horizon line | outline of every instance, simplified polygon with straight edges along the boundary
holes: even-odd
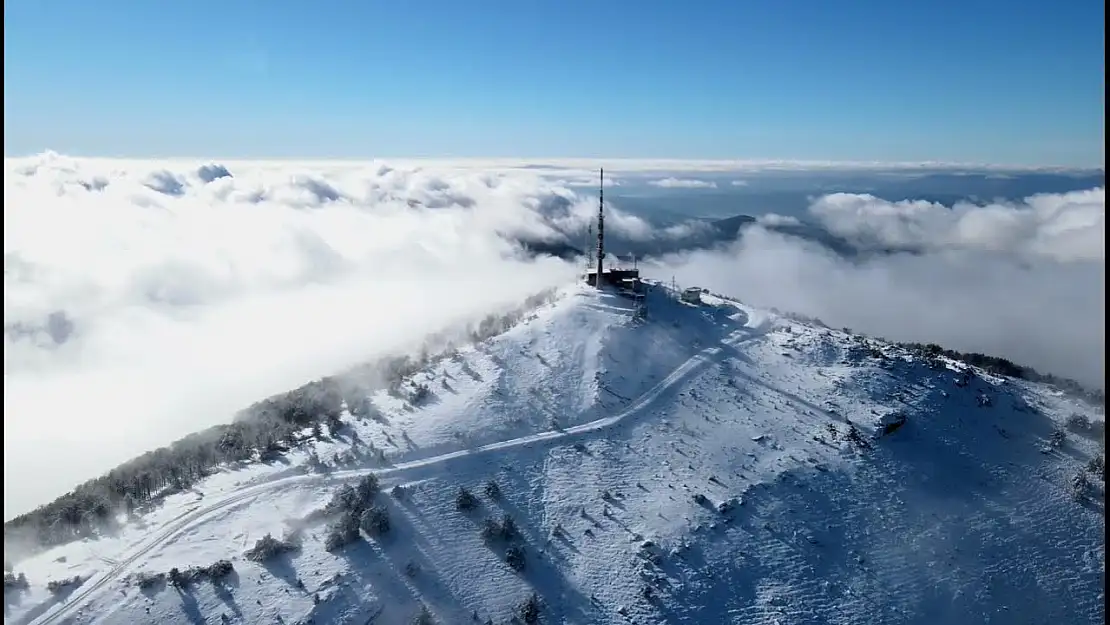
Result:
[[[47,149],[37,153],[18,155],[5,154],[4,162],[54,158],[104,162],[183,162],[281,164],[300,163],[433,163],[443,165],[456,165],[538,169],[549,168],[555,170],[611,167],[616,171],[674,171],[679,170],[724,172],[755,168],[769,169],[826,170],[848,169],[853,170],[964,170],[1030,172],[1105,172],[1104,164],[1086,166],[1042,164],[1032,165],[932,160],[906,161],[758,158],[583,157],[564,156],[534,157],[476,156],[419,156],[305,157],[283,156],[253,158],[185,155],[150,157],[73,155]]]

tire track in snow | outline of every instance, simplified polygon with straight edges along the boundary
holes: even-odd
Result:
[[[549,430],[521,437],[380,468],[355,469],[324,474],[297,475],[253,485],[227,495],[213,504],[196,508],[171,521],[153,536],[135,546],[106,571],[93,577],[54,611],[46,613],[31,621],[28,625],[47,625],[61,621],[71,616],[126,573],[145,556],[217,513],[247,502],[260,495],[287,487],[307,483],[323,483],[346,480],[373,473],[381,477],[397,476],[411,470],[423,468],[481,454],[571,437],[576,435],[598,431],[617,424],[653,405],[663,394],[702,366],[725,354],[725,347],[732,347],[764,335],[770,320],[744,309],[747,318],[743,327],[735,331],[717,345],[702,350],[677,367],[671,374],[642,394],[617,414],[560,430]]]

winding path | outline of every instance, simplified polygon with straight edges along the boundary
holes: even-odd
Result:
[[[189,511],[174,519],[123,554],[106,570],[93,576],[62,603],[38,616],[28,625],[46,625],[60,622],[71,616],[127,573],[130,568],[151,552],[185,532],[205,522],[209,517],[263,494],[296,484],[347,480],[374,473],[381,477],[397,476],[416,469],[447,463],[457,459],[549,441],[562,440],[578,435],[598,431],[620,423],[652,406],[662,395],[706,364],[723,356],[725,347],[732,347],[762,335],[767,325],[766,320],[758,316],[745,314],[742,327],[716,345],[703,349],[679,366],[660,382],[634,399],[625,409],[614,415],[560,430],[552,430],[385,467],[347,470],[329,473],[291,476],[245,487],[202,507]]]

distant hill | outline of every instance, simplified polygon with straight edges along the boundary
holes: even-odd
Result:
[[[676,253],[710,249],[735,242],[742,238],[744,230],[757,222],[756,218],[750,215],[737,215],[719,219],[695,219],[684,222],[688,227],[685,233],[680,236],[660,237],[648,240],[639,240],[627,237],[615,232],[606,232],[606,252],[621,257],[635,256],[642,259]],[[856,257],[865,252],[854,246],[847,240],[832,234],[814,224],[800,223],[796,224],[764,224],[767,230],[816,243],[844,257]],[[585,254],[581,248],[564,241],[546,241],[533,239],[519,238],[515,240],[526,254],[534,256],[547,255],[569,260],[581,257]],[[910,250],[866,250],[867,253],[885,253]]]

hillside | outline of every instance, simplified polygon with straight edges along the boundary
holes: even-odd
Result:
[[[15,563],[5,585],[5,623],[400,623],[441,622],[845,624],[866,623],[1103,623],[1104,487],[1101,465],[1103,411],[1045,384],[994,376],[939,354],[927,359],[905,349],[710,296],[698,308],[673,300],[662,287],[649,291],[646,319],[637,318],[628,300],[574,286],[500,335],[463,347],[369,397],[346,396],[339,422],[304,429],[300,443],[261,462],[229,464],[108,534],[62,544]],[[268,533],[275,541],[253,551]]]

